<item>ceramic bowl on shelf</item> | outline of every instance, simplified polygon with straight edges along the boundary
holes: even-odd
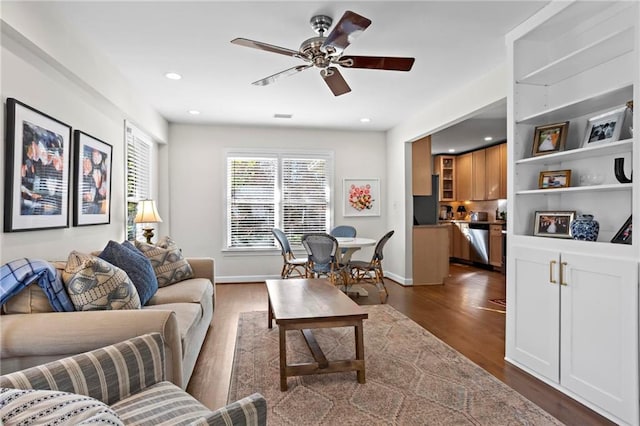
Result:
[[[603,183],[604,179],[604,175],[600,174],[586,174],[580,176],[580,181],[581,185],[585,186],[590,185],[599,185]]]

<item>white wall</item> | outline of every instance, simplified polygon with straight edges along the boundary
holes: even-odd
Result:
[[[411,183],[412,169],[409,143],[447,127],[469,117],[477,111],[506,97],[507,89],[506,65],[503,64],[493,71],[461,87],[458,91],[448,94],[446,98],[435,100],[418,112],[387,132],[387,166],[388,185],[387,192],[391,194],[387,201],[387,208],[389,212],[387,226],[391,229],[402,230],[403,232],[396,231],[393,239],[389,241],[385,255],[385,270],[393,271],[397,276],[390,277],[404,284],[411,284],[412,270],[412,200]]]
[[[111,222],[107,225],[73,227],[71,215],[69,219],[70,228],[8,233],[0,233],[0,264],[21,257],[28,257],[52,260],[66,259],[71,250],[91,251],[101,249],[110,239],[122,241],[125,235],[125,172],[124,119],[128,118],[166,140],[167,124],[158,113],[135,98],[131,98],[132,88],[123,86],[121,77],[104,62],[86,61],[88,57],[95,58],[95,54],[85,50],[74,39],[65,38],[65,32],[41,15],[33,4],[25,3],[2,4],[2,23],[0,83],[2,103],[6,105],[6,98],[12,97],[75,128],[113,145],[113,163],[111,185]],[[2,168],[0,187],[4,189],[5,137],[0,150],[0,164]],[[5,135],[6,113],[0,123],[0,134]],[[78,76],[91,74],[91,82],[84,80]],[[46,51],[53,53],[66,52],[58,57],[51,56]],[[5,208],[4,197],[0,197],[3,213]]]
[[[359,236],[379,239],[387,230],[387,219],[386,202],[381,209],[381,217],[344,217],[342,206],[342,182],[344,178],[379,178],[381,183],[381,198],[387,199],[385,134],[381,132],[355,132],[281,128],[236,127],[172,124],[169,129],[168,155],[161,154],[161,158],[166,157],[170,174],[169,190],[171,195],[170,215],[171,219],[170,234],[180,245],[187,256],[210,256],[216,258],[216,276],[218,281],[257,281],[278,276],[282,265],[279,250],[264,254],[240,254],[223,252],[225,226],[224,219],[225,175],[225,150],[237,148],[299,150],[325,150],[334,152],[334,225],[344,224],[356,226]],[[371,259],[373,248],[357,251],[353,258]]]

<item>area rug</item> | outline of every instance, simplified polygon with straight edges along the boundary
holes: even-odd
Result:
[[[548,425],[561,424],[556,419],[485,371],[389,305],[362,306],[370,314],[364,325],[366,372],[366,384],[358,384],[355,372],[326,374],[288,378],[289,391],[281,392],[279,385],[279,357],[277,325],[268,330],[266,312],[245,312],[240,314],[229,396],[231,402],[255,392],[263,394],[267,401],[269,425],[472,425]],[[313,330],[316,338],[329,360],[345,359],[354,356],[354,332],[352,327]],[[299,330],[287,333],[287,362],[309,362],[313,359]]]

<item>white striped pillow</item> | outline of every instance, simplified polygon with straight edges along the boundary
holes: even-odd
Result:
[[[0,423],[6,426],[15,425],[70,424],[78,425],[87,424],[97,424],[124,425],[120,418],[109,406],[98,400],[87,396],[64,392],[47,390],[20,390],[8,388],[0,388]]]

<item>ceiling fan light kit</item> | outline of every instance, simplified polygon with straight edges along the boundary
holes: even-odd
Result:
[[[313,16],[310,20],[311,27],[318,35],[302,42],[298,51],[244,38],[236,38],[230,43],[297,58],[308,63],[304,65],[298,65],[251,83],[258,86],[264,86],[274,83],[281,78],[296,74],[312,67],[319,68],[321,76],[335,97],[352,91],[335,65],[347,68],[356,68],[401,71],[409,71],[412,67],[415,59],[406,57],[348,56],[341,55],[345,49],[371,24],[370,20],[351,11],[346,11],[330,33],[325,38],[324,33],[330,28],[333,22],[331,17],[324,15]]]

